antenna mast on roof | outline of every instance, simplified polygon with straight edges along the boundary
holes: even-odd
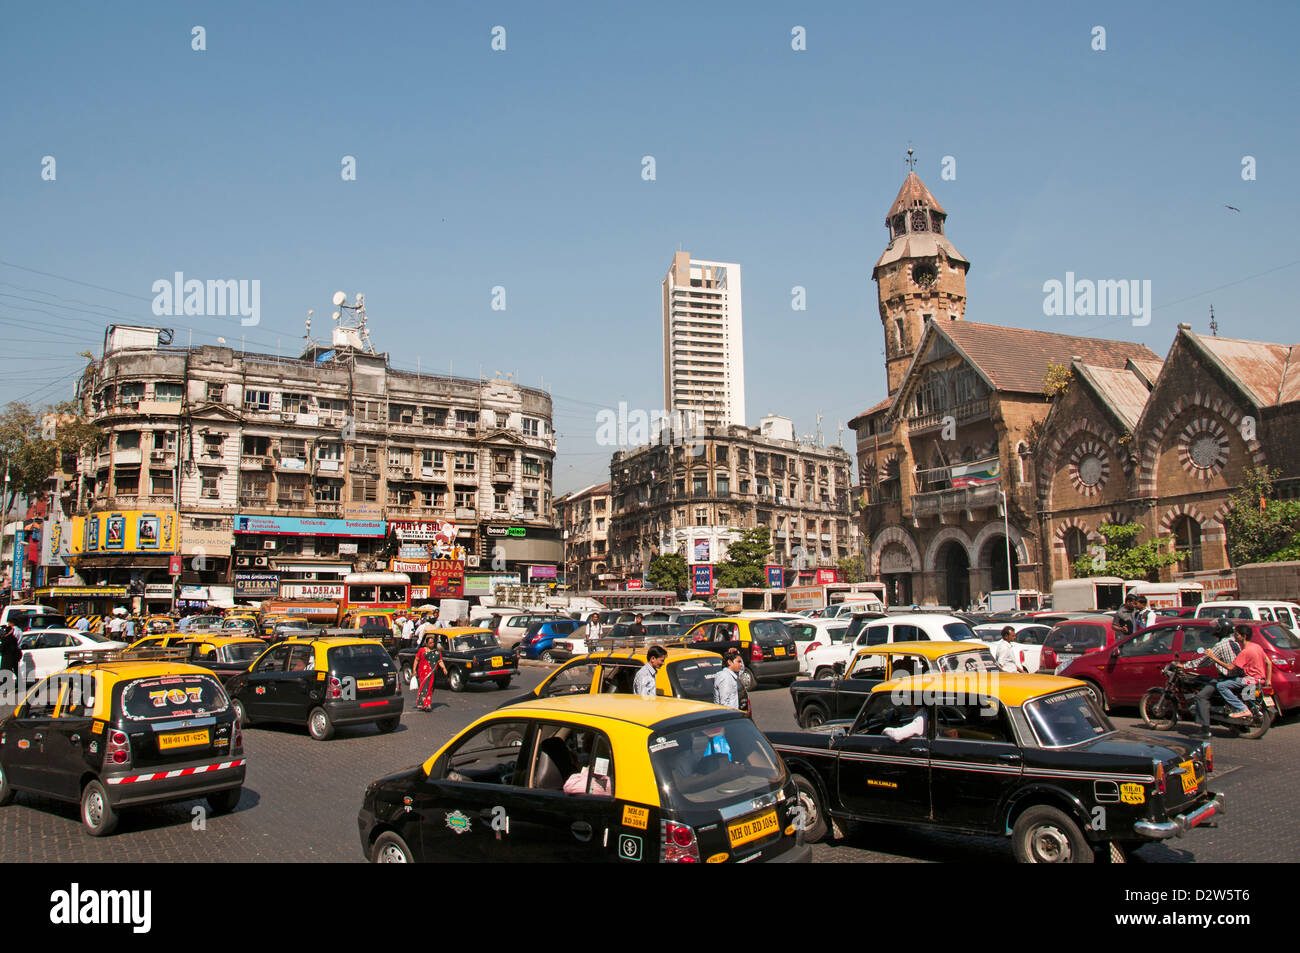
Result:
[[[1213,305],[1211,303],[1210,308],[1210,319],[1209,324],[1212,336],[1217,336],[1218,325],[1214,315]]]
[[[907,153],[907,158],[905,162],[908,166],[910,171],[914,171],[916,161],[911,143],[909,142]]]

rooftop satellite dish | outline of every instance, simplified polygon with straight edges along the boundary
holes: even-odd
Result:
[[[341,316],[340,312],[336,311],[332,314],[333,320],[338,321]]]
[[[346,301],[347,297],[345,293],[340,290],[333,295],[332,301],[335,306],[342,306]]]
[[[226,345],[227,341],[224,337],[217,337],[217,341],[219,345]]]

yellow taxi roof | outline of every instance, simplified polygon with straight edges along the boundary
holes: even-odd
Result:
[[[616,720],[649,729],[662,722],[675,717],[705,712],[720,713],[728,710],[712,704],[685,699],[665,697],[646,698],[634,695],[616,694],[577,694],[550,698],[530,700],[504,707],[492,714],[499,715],[507,712],[530,713],[551,713],[590,718]]]
[[[597,659],[605,658],[614,659],[628,659],[647,663],[648,646],[644,648],[612,649],[597,650],[582,656]],[[667,661],[674,661],[695,658],[722,658],[718,653],[700,649],[678,647],[674,646],[663,646],[667,652]]]
[[[987,649],[987,643],[976,644],[972,641],[946,642],[942,641],[890,643],[878,646],[870,646],[859,649],[855,654],[855,659],[860,656],[875,654],[900,654],[919,655],[928,659],[932,659],[965,652],[978,651],[982,648]]]
[[[453,627],[435,628],[429,631],[435,634],[453,636],[484,633],[485,634],[495,634],[492,630],[474,626],[467,626],[465,627]]]
[[[240,644],[254,643],[264,645],[268,644],[262,639],[251,636],[228,636],[181,633],[182,638],[177,642],[186,643],[210,643],[215,645]]]
[[[1084,683],[1078,680],[1050,675],[991,672],[960,672],[956,673],[934,673],[897,679],[873,687],[872,692],[962,693],[968,695],[984,695],[994,697],[1006,705],[1018,707],[1036,698],[1069,688],[1083,687]]]
[[[118,660],[109,662],[87,664],[78,666],[74,671],[78,673],[100,672],[114,681],[129,678],[145,678],[172,675],[199,674],[211,676],[212,672],[204,668],[183,663],[153,660]]]
[[[291,636],[280,641],[275,645],[294,644],[313,644],[328,647],[359,644],[383,646],[379,639],[344,636]]]

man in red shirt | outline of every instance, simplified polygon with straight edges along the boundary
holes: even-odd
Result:
[[[1233,665],[1244,673],[1242,676],[1223,680],[1218,683],[1218,690],[1225,701],[1233,711],[1229,717],[1235,719],[1248,719],[1252,715],[1234,692],[1248,685],[1256,685],[1271,686],[1272,665],[1271,660],[1261,647],[1254,641],[1246,641],[1242,650],[1233,661]]]

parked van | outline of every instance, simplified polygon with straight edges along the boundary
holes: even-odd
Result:
[[[1224,618],[1230,621],[1237,620],[1251,620],[1281,623],[1300,636],[1300,605],[1287,602],[1255,600],[1236,600],[1202,603],[1196,607],[1195,618]]]
[[[1193,607],[1204,601],[1204,588],[1201,583],[1185,581],[1169,583],[1150,583],[1134,580],[1124,582],[1125,595],[1143,596],[1147,598],[1149,607],[1153,609],[1173,609]]]
[[[1072,612],[1081,611],[1102,612],[1116,610],[1122,606],[1125,596],[1125,581],[1119,577],[1098,576],[1078,579],[1062,580],[1052,584],[1052,607],[1054,612]]]

